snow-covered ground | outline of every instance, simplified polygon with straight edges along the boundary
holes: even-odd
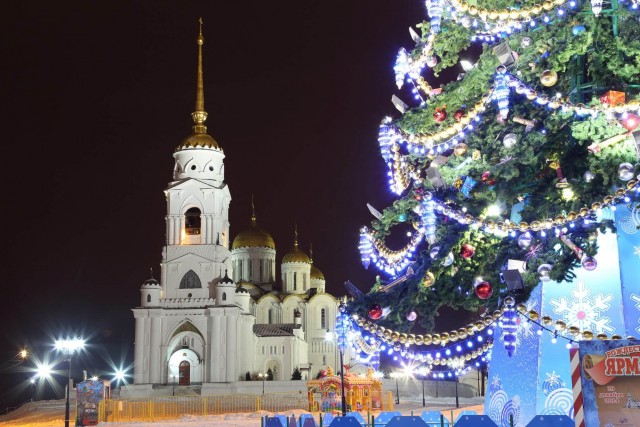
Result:
[[[184,416],[176,420],[147,422],[115,423],[108,422],[99,424],[100,426],[121,427],[255,427],[261,426],[260,417],[274,414],[262,411],[253,413],[232,413],[220,415],[202,416]],[[51,427],[64,425],[64,400],[56,401],[37,402],[29,403],[16,410],[0,418],[0,425],[5,426],[36,427]],[[395,409],[406,415],[414,414],[418,415],[426,410],[433,411],[441,411],[447,418],[456,417],[460,410],[472,410],[481,415],[483,408],[484,398],[480,397],[468,399],[463,398],[459,399],[460,408],[455,408],[455,398],[427,398],[426,407],[422,407],[422,396],[401,397],[401,403]],[[306,411],[298,410],[282,413],[289,416],[293,415],[297,417]]]

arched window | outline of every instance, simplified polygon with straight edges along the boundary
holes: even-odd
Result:
[[[293,290],[297,290],[297,273],[293,273]]]
[[[199,235],[201,232],[201,211],[197,208],[194,207],[189,209],[185,212],[185,233],[188,235]]]
[[[193,270],[189,270],[183,277],[180,282],[179,289],[186,289],[201,288],[201,282],[197,274]]]
[[[326,329],[327,328],[326,323],[326,312],[325,308],[322,308],[320,312],[321,327],[322,329]]]
[[[150,303],[151,301],[151,296],[149,293],[147,296],[146,302],[147,300],[147,303]]]
[[[222,297],[222,301],[226,301],[226,294],[227,293],[223,292]]]
[[[269,309],[268,312],[268,324],[272,324],[273,318],[273,313],[272,309]]]

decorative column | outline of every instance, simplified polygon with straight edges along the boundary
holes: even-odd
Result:
[[[150,313],[151,323],[149,356],[150,354],[149,375],[149,382],[153,384],[160,384],[161,358],[160,350],[161,344],[161,335],[162,321],[160,313]]]
[[[145,382],[144,367],[144,344],[145,320],[146,316],[142,315],[139,316],[134,314],[135,318],[135,338],[134,361],[134,375],[133,380],[134,384],[140,384]]]

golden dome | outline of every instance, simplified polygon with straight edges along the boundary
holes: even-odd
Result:
[[[325,280],[325,278],[323,274],[319,269],[312,265],[311,267],[310,274],[310,278],[312,279]]]
[[[204,133],[193,133],[182,141],[177,149],[188,148],[207,148],[220,149],[218,144],[213,137],[208,134]]]
[[[303,251],[298,248],[297,241],[292,250],[283,257],[282,263],[305,263],[309,264],[311,263],[310,259]]]
[[[235,249],[245,247],[255,247],[275,249],[275,244],[271,235],[265,231],[257,227],[255,220],[253,220],[250,228],[239,233],[233,241],[232,245],[232,249]]]

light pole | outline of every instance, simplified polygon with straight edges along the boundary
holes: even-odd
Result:
[[[84,348],[85,342],[83,339],[77,338],[72,339],[58,340],[55,343],[56,350],[66,352],[67,356],[68,365],[65,410],[65,427],[69,427],[70,407],[70,395],[71,373],[71,364],[73,353]]]
[[[398,404],[400,403],[399,394],[399,389],[398,378],[400,375],[399,373],[395,372],[393,373],[392,374],[393,378],[395,378],[396,392],[396,399],[395,403]]]
[[[425,379],[428,373],[429,373],[429,369],[425,367],[421,367],[423,368],[420,368],[419,373],[421,374],[422,388],[422,395],[423,407],[426,407],[425,390]]]
[[[456,371],[455,376],[455,392],[456,404],[456,408],[459,408],[459,404],[458,387],[458,375]]]
[[[347,344],[347,334],[349,326],[349,320],[344,303],[341,303],[338,308],[338,313],[336,322],[337,345],[340,355],[340,364],[341,390],[342,394],[341,399],[342,415],[346,417],[346,397],[345,392],[344,369],[343,355]]]
[[[265,393],[265,385],[266,373],[261,372],[257,374],[260,379],[262,379],[262,395],[266,394]]]

